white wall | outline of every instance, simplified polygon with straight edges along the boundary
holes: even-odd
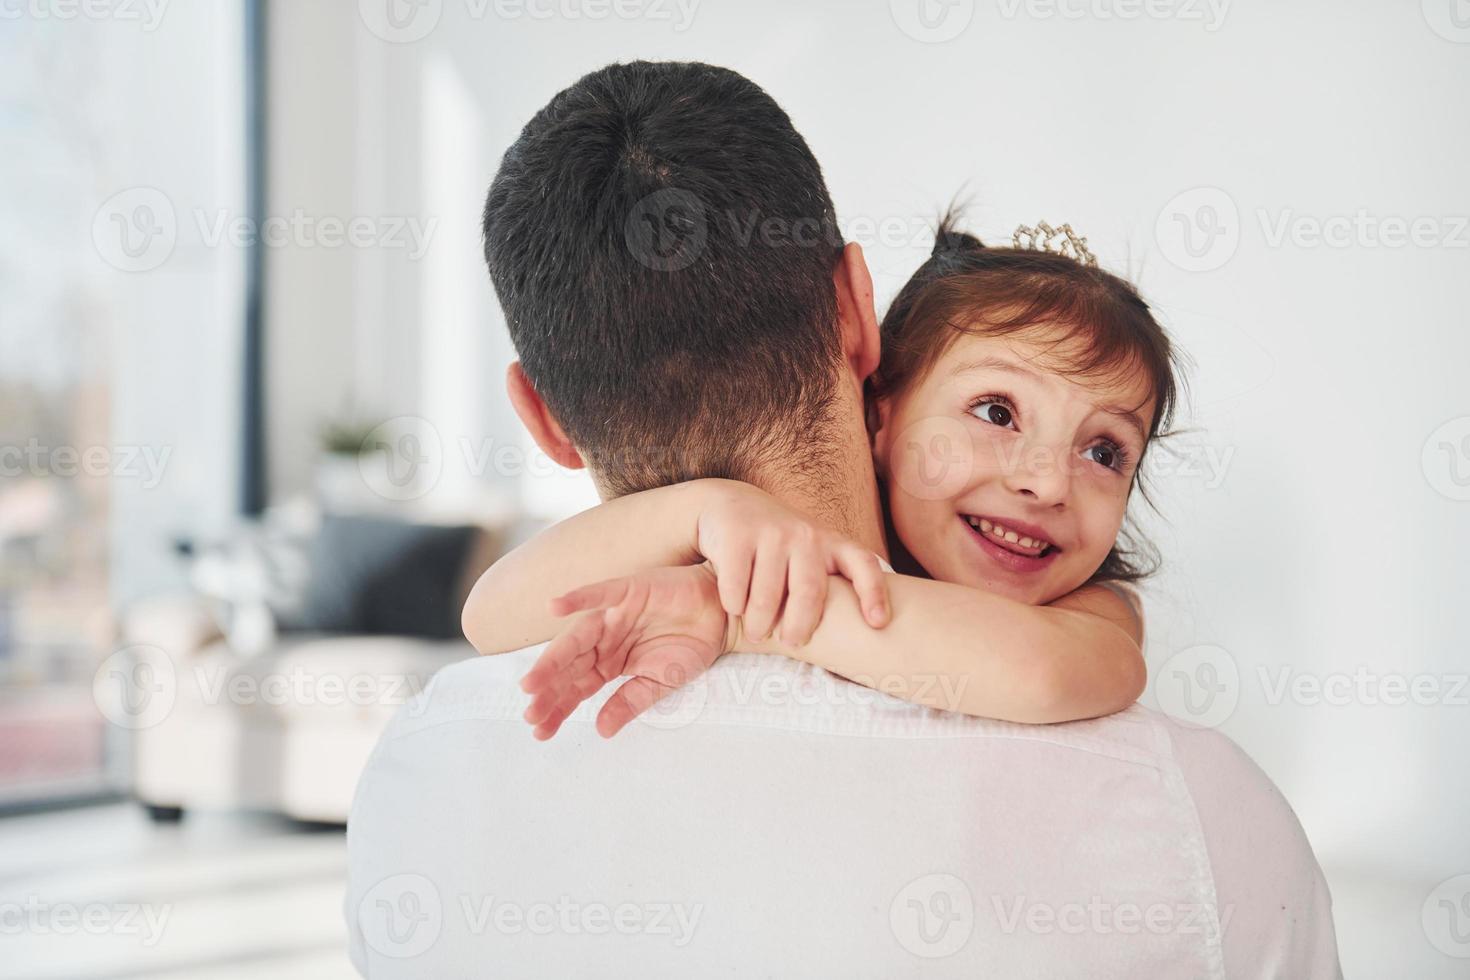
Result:
[[[516,467],[490,465],[502,439],[519,448],[523,439],[501,394],[510,349],[480,257],[478,205],[495,158],[481,123],[482,101],[450,59],[428,47],[388,45],[369,32],[352,4],[274,4],[270,10],[271,97],[269,214],[365,222],[364,245],[324,246],[310,236],[268,249],[268,390],[270,481],[274,498],[311,490],[320,427],[333,418],[387,424],[391,443],[404,430],[420,437],[434,473],[390,502],[452,516],[501,510],[497,485],[514,494]]]
[[[1455,34],[1449,5],[1307,1],[1291,5],[1152,4],[1168,16],[1120,18],[1116,2],[1029,2],[931,4],[950,40],[932,44],[906,3],[702,2],[686,27],[672,2],[649,6],[643,19],[577,17],[583,6],[495,4],[448,0],[424,5],[422,19],[386,42],[349,14],[286,13],[312,34],[289,41],[303,67],[289,76],[298,128],[276,171],[320,167],[300,186],[339,208],[348,172],[372,207],[429,208],[447,224],[421,264],[383,260],[347,294],[341,270],[277,272],[273,335],[293,334],[299,363],[274,367],[281,385],[340,375],[297,331],[339,342],[351,314],[383,340],[379,357],[337,348],[386,405],[443,405],[442,432],[501,442],[522,439],[500,391],[507,349],[502,323],[477,261],[473,223],[499,156],[534,110],[579,75],[612,60],[688,58],[733,66],[762,84],[785,106],[822,161],[843,222],[867,248],[884,304],[929,249],[922,226],[962,187],[974,198],[973,227],[1002,240],[1018,222],[1069,221],[1087,236],[1107,267],[1134,275],[1196,367],[1187,465],[1158,473],[1166,570],[1148,589],[1152,701],[1180,709],[1184,678],[1225,684],[1204,721],[1221,724],[1281,786],[1334,875],[1385,873],[1432,883],[1470,870],[1470,691],[1457,687],[1467,668],[1470,513],[1450,466],[1470,468],[1470,398],[1462,379],[1470,357],[1470,234],[1463,168],[1470,149],[1470,33]],[[1363,238],[1346,248],[1273,238],[1279,222],[1358,215],[1371,222],[1427,218],[1435,244],[1385,246]],[[1239,217],[1217,211],[1228,234],[1188,272],[1175,212],[1198,230],[1222,199]],[[540,479],[519,484],[530,502],[553,511],[590,497],[580,482]],[[431,401],[422,370],[392,367],[416,356],[438,365],[445,386],[477,396]],[[423,323],[427,284],[455,292],[441,325]],[[1383,681],[1419,685],[1431,704],[1390,704]],[[1348,697],[1334,705],[1290,685],[1317,681]],[[1460,426],[1421,454],[1436,427],[1457,418]],[[442,110],[421,111],[426,93],[448,93]],[[272,438],[300,420],[279,415]],[[425,351],[426,337],[458,354]],[[359,75],[343,80],[352,49]],[[1417,916],[1417,898],[1396,913]]]

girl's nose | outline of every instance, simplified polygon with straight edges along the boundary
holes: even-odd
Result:
[[[1018,462],[1003,479],[1004,485],[1013,492],[1031,498],[1036,503],[1043,506],[1054,506],[1065,502],[1070,489],[1070,479],[1065,456],[1053,447],[1045,446],[1032,446],[1027,449]]]

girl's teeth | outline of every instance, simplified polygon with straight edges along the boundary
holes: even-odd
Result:
[[[971,526],[996,538],[1002,539],[1009,543],[1018,544],[1022,547],[1027,549],[1044,547],[1047,543],[1042,540],[1020,535],[1016,532],[1008,530],[999,524],[994,524],[987,519],[966,518]]]

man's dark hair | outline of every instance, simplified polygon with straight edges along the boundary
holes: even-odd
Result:
[[[842,252],[832,204],[817,161],[782,109],[761,88],[734,71],[704,64],[633,62],[593,71],[556,96],[530,121],[506,154],[489,191],[484,214],[485,257],[524,371],[575,446],[614,496],[701,476],[750,480],[762,464],[776,459],[795,472],[822,468],[841,351],[832,271]]]

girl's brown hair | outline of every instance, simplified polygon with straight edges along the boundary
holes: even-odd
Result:
[[[1061,370],[1102,384],[1143,372],[1150,380],[1155,410],[1133,478],[1148,502],[1153,505],[1141,477],[1143,460],[1154,440],[1171,435],[1183,359],[1132,283],[1067,255],[1031,249],[986,247],[977,237],[956,230],[953,210],[942,217],[932,254],[903,287],[884,316],[881,326],[881,364],[866,383],[868,405],[900,394],[925,374],[961,334],[1002,336],[1044,327],[1064,334],[1046,344],[1048,358]],[[1158,553],[1128,525],[1089,582],[1140,580],[1158,569]]]

